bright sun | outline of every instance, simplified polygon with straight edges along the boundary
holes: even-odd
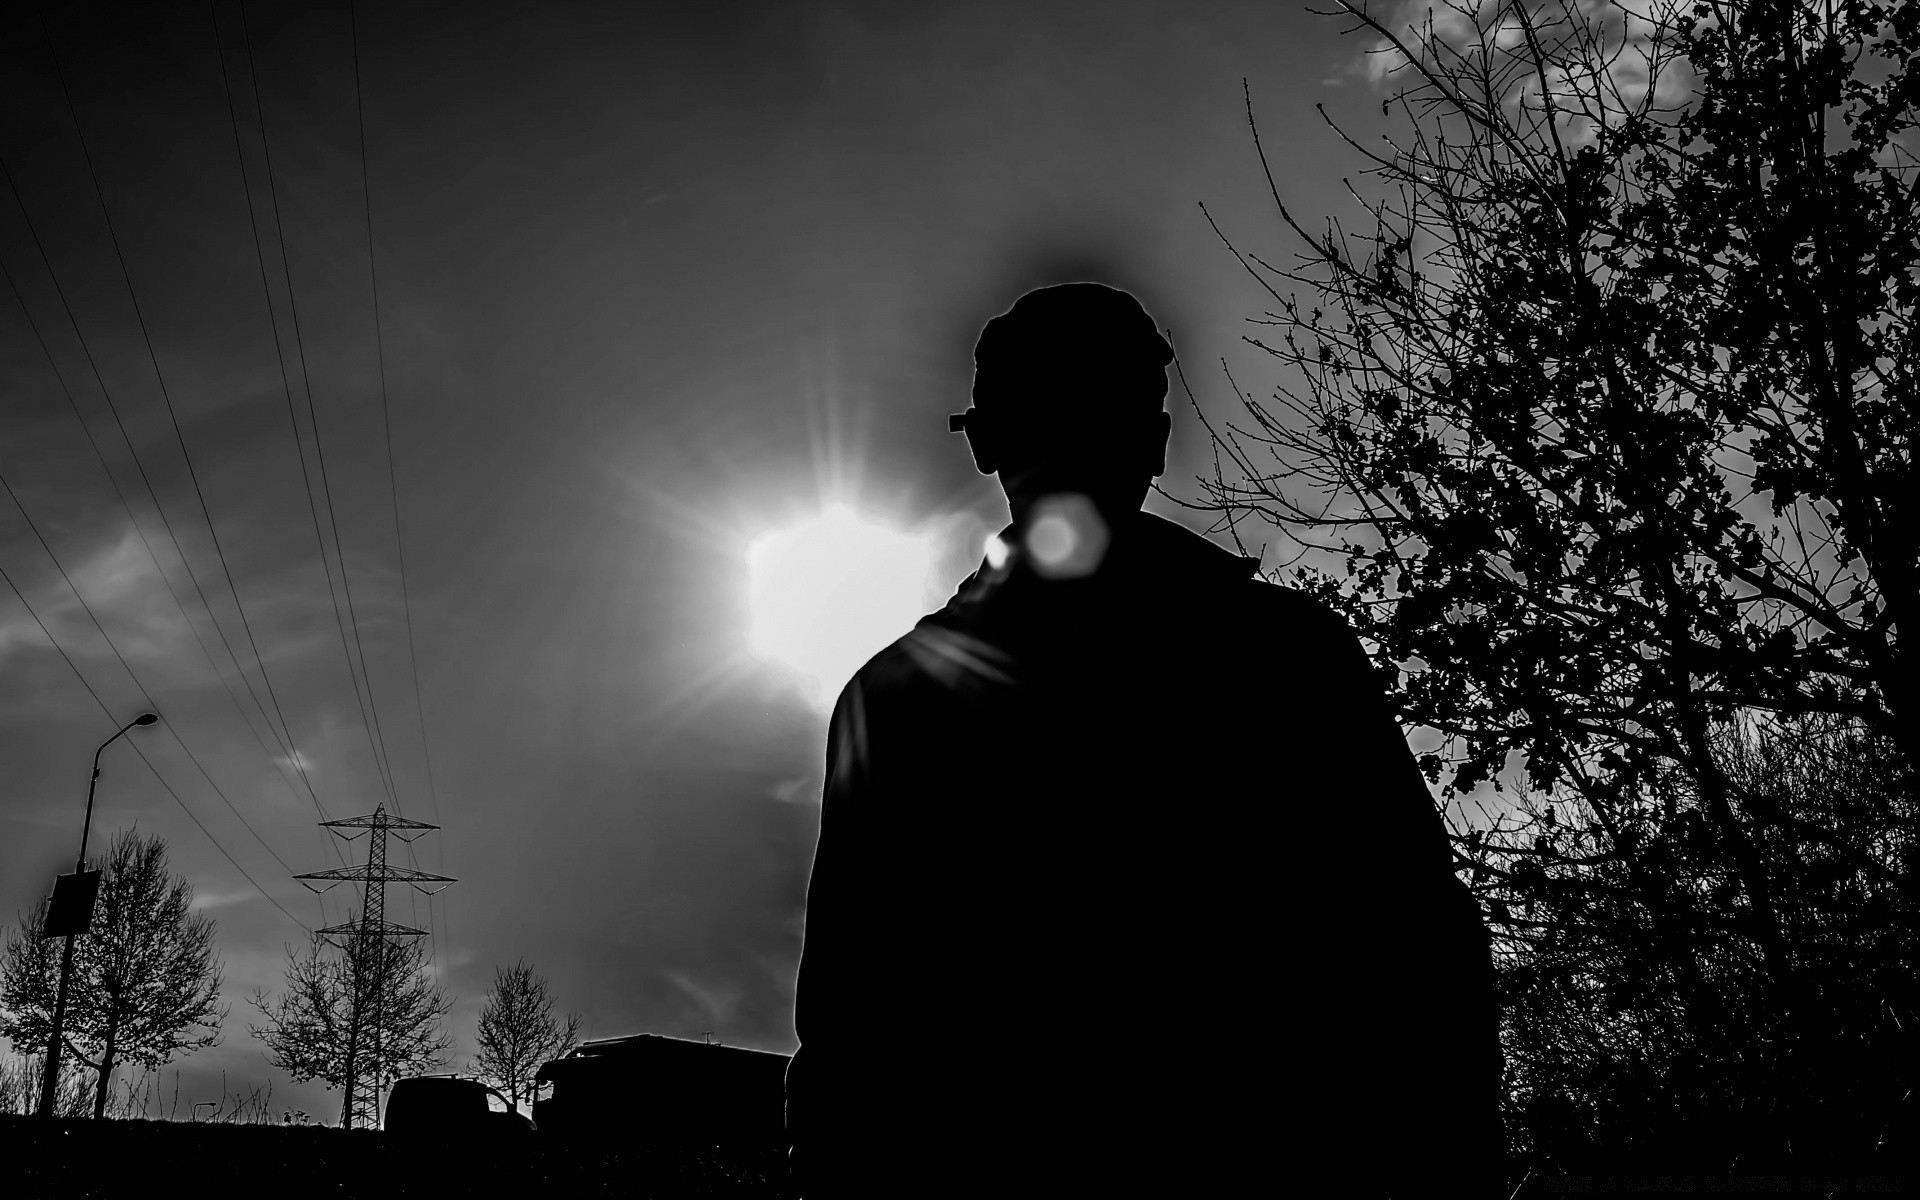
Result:
[[[748,547],[750,642],[756,653],[779,661],[816,683],[829,700],[870,656],[906,632],[925,611],[931,553],[927,538],[869,522],[843,506],[832,506],[808,521],[760,536]]]

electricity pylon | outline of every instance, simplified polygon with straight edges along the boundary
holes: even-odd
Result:
[[[439,826],[387,814],[383,803],[371,814],[320,823],[345,840],[369,837],[366,864],[295,875],[312,890],[321,893],[342,882],[363,882],[363,902],[359,920],[322,928],[315,933],[344,951],[351,993],[342,1126],[351,1129],[357,1121],[369,1128],[377,1127],[385,1063],[382,1044],[383,1025],[379,1008],[387,990],[388,944],[397,939],[422,936],[427,932],[385,920],[385,884],[405,881],[426,895],[436,894],[455,878],[387,864],[387,836],[392,835],[406,843]],[[371,1054],[364,1054],[363,1035],[371,1033]],[[365,1070],[367,1057],[372,1059],[372,1071]]]

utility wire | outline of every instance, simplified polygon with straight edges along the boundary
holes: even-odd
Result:
[[[356,115],[360,157],[363,174],[363,201],[366,213],[370,275],[373,279],[372,299],[378,373],[381,391],[383,427],[387,426],[387,393],[384,368],[384,351],[379,318],[377,276],[372,275],[374,270],[371,232],[370,195],[366,173],[367,163],[357,30],[356,6],[349,0],[350,43],[356,106]],[[387,429],[387,447],[390,487],[392,482],[391,469],[391,436]],[[385,738],[382,730],[382,753],[386,753]],[[392,775],[391,761],[388,757],[388,772]],[[400,803],[396,794],[395,801],[397,814]],[[395,507],[396,530],[398,526],[398,511]],[[369,694],[371,700],[372,692],[369,678]],[[376,727],[378,722],[376,707]]]
[[[274,304],[259,227],[259,215],[248,175],[235,102],[215,4],[210,2],[209,13],[229,116],[239,177],[246,203],[249,229],[256,254],[256,262],[274,345],[276,363],[281,379],[290,423],[303,476],[303,492],[309,509],[316,541],[338,625],[339,621],[339,600],[333,589],[331,571],[327,564],[326,546],[320,532],[310,479],[307,472],[304,448],[301,444],[291,382],[286,365],[286,353]],[[343,864],[345,859],[336,839],[327,838]],[[284,263],[284,231],[279,228],[276,205],[276,232],[280,238]],[[263,108],[260,112],[263,149],[266,141]],[[351,653],[346,654],[351,684],[353,677]],[[250,76],[252,73],[250,37],[247,44]],[[255,98],[258,106],[257,76],[254,76]],[[304,378],[305,358],[302,349],[301,358]],[[342,629],[342,650],[347,651]],[[342,572],[344,580],[345,567],[342,554]],[[323,820],[331,820],[322,809]],[[368,691],[371,696],[371,682],[368,676]],[[291,299],[291,282],[289,277],[288,290]],[[362,674],[366,670],[363,659]]]
[[[220,681],[236,713],[247,726],[264,754],[278,767],[279,776],[297,798],[301,790],[287,775],[280,757],[275,755],[241,705],[232,684],[220,669],[198,627],[187,612],[184,602],[160,563],[157,554],[134,513],[129,499],[110,468],[103,449],[81,410],[71,388],[67,384],[47,341],[4,261],[0,261],[0,270],[53,374],[56,381],[89,442],[97,460],[156,571],[165,584],[183,621],[194,635],[204,657]],[[268,731],[277,737],[277,732],[268,719]],[[280,745],[280,755],[288,754],[288,747]]]
[[[363,211],[382,415],[385,454],[395,538],[410,677],[434,823],[439,823],[437,792],[420,688],[406,572],[401,510],[394,464],[389,395],[384,360],[384,340],[380,309],[376,246],[371,208],[371,194],[357,21],[357,4],[348,0],[359,155],[362,169]],[[437,840],[438,864],[444,869],[444,849]],[[437,936],[428,924],[437,962]]]
[[[77,588],[40,530],[4,476],[0,473],[0,490],[4,490],[80,605],[117,659],[150,710],[158,707],[132,667]],[[166,729],[216,794],[260,845],[292,875],[293,870],[261,836],[215,782],[204,766],[180,737],[173,723],[167,722]]]
[[[401,509],[398,497],[391,428],[389,394],[385,370],[383,325],[381,321],[376,249],[371,208],[370,179],[362,93],[356,7],[350,0],[349,12],[353,57],[357,124],[363,188],[363,208],[375,342],[380,385],[385,454],[394,527],[410,675],[434,821],[439,822],[436,783],[420,691],[404,551]]]
[[[360,645],[358,616],[353,606],[349,576],[335,509],[304,342],[285,240],[285,231],[271,157],[271,146],[252,50],[244,3],[241,8],[242,28],[251,85],[261,130],[261,145],[284,285],[287,291],[295,349],[300,367],[309,422],[312,427],[321,491],[333,535],[347,611],[342,619],[339,595],[334,592],[330,568],[326,575],[342,646],[374,764],[386,792],[398,808],[397,794],[382,749],[383,737],[377,741],[377,707],[370,715],[369,706],[373,689],[362,649],[358,677],[354,676],[354,654],[347,641],[347,624],[352,624],[354,646]],[[327,567],[326,550],[303,450],[301,466],[323,567]],[[298,444],[299,434],[289,391],[289,412]],[[365,697],[360,689],[364,680]]]
[[[241,663],[204,590],[180,539],[175,531],[143,462],[133,444],[117,405],[94,356],[36,226],[13,177],[4,160],[0,157],[0,178],[4,178],[19,210],[43,266],[61,303],[63,311],[78,340],[91,372],[145,488],[153,502],[167,536],[187,573],[195,595],[206,610],[216,633],[263,721],[291,762],[298,768],[299,760],[266,711],[266,707]],[[121,501],[155,564],[188,625],[200,639],[199,630],[186,615],[184,605],[172,582],[161,566],[152,546],[106,461],[105,456],[69,390],[68,399],[88,436]],[[50,361],[52,357],[29,310],[28,320]],[[9,273],[8,280],[25,312],[25,302]],[[214,664],[215,672],[227,686],[218,666]],[[54,369],[57,378],[60,372],[55,364]]]
[[[46,36],[49,59],[62,92],[103,218],[153,371],[204,520],[207,525],[219,563],[231,593],[251,650],[287,742],[292,745],[291,732],[257,643],[223,549],[180,425],[125,258],[71,92],[65,80],[52,39],[42,17],[42,28]]]
[[[287,741],[292,744],[291,730],[282,710],[225,556],[175,410],[114,225],[71,93],[67,85],[49,33],[47,42],[49,58],[60,86],[104,221],[154,374],[203,517],[207,525],[222,571],[234,600],[250,647]]]
[[[193,634],[203,656],[219,681],[236,714],[247,727],[262,752],[276,769],[276,775],[298,799],[300,792],[288,776],[280,758],[274,754],[240,704],[238,694],[220,669],[204,637],[188,613],[178,591],[167,576],[123,489],[113,474],[102,449],[65,379],[38,324],[4,261],[0,261],[0,275],[4,277],[60,388],[88,440],[97,460],[128,517],[157,573],[165,584],[184,623]],[[325,820],[331,820],[308,781],[307,792]],[[282,744],[281,748],[298,770],[300,766],[297,754]],[[262,710],[269,733],[278,734]],[[321,909],[323,925],[326,921],[324,904]],[[305,780],[305,771],[300,770],[301,779]],[[335,841],[331,838],[325,838],[330,845]]]
[[[304,932],[311,934],[312,930],[297,918],[259,884],[220,843],[194,813],[136,743],[130,743],[162,787],[214,847],[257,892]],[[112,723],[119,720],[56,639],[10,576],[0,566],[0,580],[7,584],[98,706]]]

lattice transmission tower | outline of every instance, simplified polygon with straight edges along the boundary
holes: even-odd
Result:
[[[387,1062],[383,1043],[384,1025],[380,1008],[388,992],[389,947],[399,939],[423,936],[428,931],[390,922],[385,917],[385,884],[407,882],[425,895],[437,894],[455,878],[387,864],[387,839],[390,835],[408,843],[439,826],[387,814],[382,802],[373,813],[320,823],[346,841],[368,837],[366,862],[360,865],[295,875],[312,890],[321,893],[345,881],[363,883],[363,905],[358,919],[320,929],[315,933],[343,951],[350,994],[342,1127],[377,1127]]]

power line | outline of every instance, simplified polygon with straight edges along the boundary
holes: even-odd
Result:
[[[363,106],[362,101],[357,28],[356,5],[349,0],[350,43],[356,106],[356,116],[360,156],[363,175],[363,203],[366,214],[370,276],[373,282],[372,297],[377,364],[381,395],[383,424],[386,431],[390,488],[392,484],[390,427],[387,421],[388,402],[384,365],[384,349],[380,326],[377,281],[374,265]],[[377,702],[374,697],[369,676],[369,699],[375,710],[375,724],[378,729]],[[382,755],[387,755],[384,731],[380,730]],[[391,758],[387,756],[388,777],[393,778]],[[396,793],[394,800],[397,813],[402,810]],[[398,517],[397,501],[394,510],[397,531]]]
[[[376,347],[381,387],[383,429],[402,603],[411,682],[429,790],[430,803],[435,821],[439,821],[436,781],[420,690],[405,559],[401,509],[397,491],[397,475],[394,464],[388,388],[384,367],[384,340],[380,313],[376,255],[371,210],[370,187],[363,105],[361,94],[356,22],[353,28],[356,98],[359,132],[359,145],[363,177],[363,200]],[[350,21],[354,9],[350,3]]]
[[[279,761],[239,704],[238,696],[213,657],[210,648],[186,609],[182,599],[163,568],[123,489],[113,474],[104,452],[67,384],[47,341],[4,261],[0,261],[0,276],[4,278],[69,406],[94,452],[95,457],[157,573],[165,584],[183,621],[194,635],[202,654],[220,681],[230,701],[268,759],[277,766]],[[300,790],[285,776],[285,767],[279,767],[280,777],[297,796]],[[268,731],[278,740],[278,731],[267,720]],[[281,755],[289,754],[289,747],[280,743]]]
[[[362,647],[357,677],[354,671],[354,652],[347,643],[347,625],[351,622],[355,647],[361,646],[357,616],[353,605],[349,575],[335,509],[304,342],[285,240],[285,230],[271,158],[271,145],[252,52],[250,33],[244,3],[241,8],[242,28],[252,91],[261,132],[261,146],[284,284],[287,292],[295,349],[301,371],[309,422],[312,426],[321,491],[334,541],[347,610],[344,620],[340,611],[340,596],[335,592],[305,459],[301,450],[302,476],[343,651],[376,771],[387,793],[399,806],[389,766],[383,755],[384,737],[375,738],[378,730],[377,709],[368,713],[373,690]],[[298,447],[299,430],[289,389],[289,414]]]
[[[216,839],[135,742],[134,749],[162,787],[214,847],[257,892],[298,927],[309,934],[313,931],[261,887],[258,883]],[[6,583],[46,637],[48,641],[57,651],[110,722],[117,720],[113,713],[57,640],[4,568],[0,566],[0,580]]]
[[[359,155],[362,169],[363,211],[382,416],[385,455],[394,528],[410,680],[434,820],[439,821],[437,788],[419,683],[414,630],[411,619],[409,588],[407,584],[401,509],[397,489],[397,475],[394,464],[389,395],[384,358],[384,337],[380,309],[376,246],[371,208],[371,181],[366,136],[357,21],[357,4],[348,0]],[[444,853],[436,842],[441,866],[444,870]],[[437,961],[437,933],[432,940]]]
[[[381,320],[376,248],[374,234],[357,28],[356,6],[350,2],[349,13],[353,60],[359,156],[362,168],[363,208],[377,365],[380,387],[385,455],[394,528],[410,673],[432,807],[438,821],[437,792],[419,687],[414,632],[411,620],[409,590],[407,585],[401,510],[398,497],[391,428],[389,392],[385,371],[383,324]]]
[[[248,175],[237,113],[215,3],[209,3],[209,14],[222,80],[224,97],[228,108],[237,166],[247,209],[249,230],[256,253],[256,262],[275,350],[276,366],[279,372],[303,478],[303,494],[307,502],[325,577],[329,586],[329,595],[339,624],[338,597],[333,592],[331,571],[327,564],[325,540],[321,535],[293,401],[293,391],[286,365],[286,353],[273,300],[259,228],[259,217]],[[242,7],[243,30],[258,114],[261,122],[263,153],[267,153],[264,110],[259,103],[257,74],[253,71],[250,36],[244,27],[245,15]],[[275,205],[275,233],[280,242],[283,264],[285,263],[284,230],[279,223],[276,196]],[[311,384],[306,372],[303,346],[300,352],[303,377],[308,380],[309,403],[311,404]],[[361,669],[371,699],[373,688],[362,657]],[[345,578],[344,552],[339,546],[336,528],[336,547],[340,554],[343,582]],[[352,654],[346,654],[350,683],[353,685]],[[287,283],[290,305],[292,301],[292,287],[289,273]],[[295,337],[299,338],[296,308],[295,313]],[[317,420],[315,425],[316,445],[319,437]],[[342,629],[342,650],[347,651]],[[383,744],[377,757],[385,756]],[[358,686],[354,683],[357,702],[359,697]],[[332,819],[322,810],[323,820]],[[390,779],[392,770],[389,763],[387,770]],[[363,720],[368,716],[363,707]],[[332,509],[329,493],[329,514]]]
[[[43,15],[42,26],[46,37],[49,59],[62,93],[103,219],[156,380],[203,517],[207,525],[217,559],[235,603],[248,642],[288,744],[293,745],[292,734],[274,688],[221,544],[182,430],[130,274],[78,114]],[[294,759],[304,775],[304,767],[299,764],[296,749]]]
[[[71,592],[138,690],[150,709],[157,707],[144,685],[75,585],[42,533],[4,476],[0,473],[0,490],[4,490],[55,567]],[[261,846],[284,867],[289,866],[264,840],[215,782],[205,768],[180,737],[172,722],[168,722],[167,730],[216,794]]]
[[[246,726],[267,759],[276,769],[276,775],[297,797],[299,792],[285,774],[285,767],[281,765],[241,706],[237,694],[218,666],[204,638],[188,613],[180,596],[162,567],[150,541],[141,527],[123,490],[111,471],[103,451],[79,408],[77,401],[65,380],[40,328],[4,261],[0,261],[0,274],[4,277],[60,388],[84,433],[123,510],[127,515],[157,573],[165,585],[184,623],[192,633],[203,656],[219,681],[235,712]],[[305,781],[305,773],[299,762],[297,752],[282,744],[281,748]],[[308,781],[307,789],[316,809],[324,817],[328,816]],[[278,743],[278,734],[262,709],[262,718]],[[325,909],[322,903],[321,913],[323,924],[325,920]],[[241,670],[236,659],[236,671]],[[82,336],[76,327],[76,336]],[[20,503],[15,496],[16,507]]]
[[[309,934],[313,931],[297,918],[270,894],[266,892],[217,840],[195,814],[187,806],[148,758],[138,743],[133,743],[135,751],[167,792],[173,797],[181,809],[222,855],[247,881],[263,897],[298,927]],[[185,747],[175,734],[175,739],[184,751]]]
[[[393,465],[389,394],[385,378],[383,330],[379,312],[377,265],[374,258],[364,128],[364,109],[360,98],[357,29],[354,33],[354,69],[356,89],[356,109],[363,173],[363,215],[366,221],[377,359],[381,389],[383,429],[403,604],[411,682],[433,809],[437,819],[437,782],[434,777],[420,693],[405,567],[404,550],[396,477]],[[297,310],[285,247],[285,230],[279,214],[277,191],[271,169],[270,146],[265,123],[264,105],[259,93],[258,75],[252,52],[250,28],[242,3],[241,24],[250,80],[261,128],[262,147],[267,165],[269,191],[274,205],[275,227],[290,305],[294,305],[294,325],[296,341],[300,340]],[[398,783],[391,762],[390,751],[377,712],[377,699],[367,666],[349,590],[348,612],[354,619],[355,643],[361,654],[360,670],[367,689],[368,704],[373,708],[372,728],[378,735],[377,762],[384,760],[390,796],[399,812]],[[260,243],[257,216],[252,223],[257,258],[274,331],[276,349],[291,415],[292,391],[285,369],[284,350],[280,342],[277,319],[273,316],[271,295],[266,283],[264,254]],[[235,135],[236,157],[240,164],[243,186],[246,182],[246,166],[240,145],[237,112],[229,85],[226,90],[230,119]],[[217,7],[210,2],[210,16],[219,53],[224,87],[227,79],[224,48],[220,41]],[[329,486],[325,484],[324,449],[320,444],[317,418],[314,414],[316,448],[321,457],[323,486],[328,486],[329,520],[334,519]],[[301,370],[307,385],[310,413],[312,409],[311,379],[306,374],[306,361],[303,345],[300,349]],[[336,550],[341,553],[342,580],[350,589],[342,550]],[[251,189],[247,189],[249,212],[253,213]],[[335,531],[336,548],[341,545],[336,524]],[[432,936],[437,957],[437,931]],[[310,484],[308,491],[310,511],[312,504]],[[324,540],[320,540],[324,566]],[[349,653],[348,658],[351,675],[352,657]],[[317,537],[317,512],[314,516]],[[294,433],[298,439],[297,420]]]
[[[154,487],[137,450],[134,446],[110,390],[105,383],[104,377],[83,332],[64,289],[60,282],[58,274],[53,267],[50,257],[21,195],[16,182],[11,173],[5,166],[4,161],[0,161],[0,173],[4,173],[10,191],[18,207],[37,252],[60,301],[64,312],[72,327],[93,375],[107,404],[110,413],[146,490],[153,501],[156,513],[160,518],[164,529],[187,573],[189,581],[202,606],[206,609],[210,621],[230,660],[233,664],[235,671],[240,677],[269,731],[286,752],[288,761],[304,776],[304,766],[297,752],[291,744],[291,731],[286,726],[284,715],[282,715],[282,729],[276,729],[263,704],[244,668],[240,663],[231,642],[220,623],[217,612],[213,608],[204,591],[193,567],[192,562],[172,525],[160,496],[158,489]],[[28,318],[29,323],[34,329],[36,337],[41,343],[43,351],[47,354],[56,376],[60,380],[63,391],[66,391],[69,402],[88,437],[91,444],[118,496],[142,542],[175,603],[181,612],[182,617],[208,657],[217,677],[221,680],[223,689],[227,690],[238,711],[238,702],[217,665],[212,662],[210,651],[201,637],[197,627],[186,613],[184,605],[170,579],[161,565],[144,530],[140,525],[125,497],[93,434],[71,393],[66,387],[57,365],[53,360],[50,352],[39,334],[38,326],[32,319],[31,312],[27,309],[23,298],[19,294],[16,286],[14,292]],[[114,233],[110,215],[107,211],[103,195],[100,189],[97,175],[92,175],[97,198],[101,206],[103,216],[106,220],[108,231],[113,240],[116,254],[120,259],[122,274],[135,309],[136,317],[140,318],[142,332],[147,342],[147,351],[157,379],[160,383],[164,398],[166,395],[165,381],[161,375],[157,359],[154,355],[150,337],[146,337],[145,321],[141,316],[137,296],[133,290],[130,277],[123,257],[120,253],[117,237]],[[70,117],[73,119],[83,154],[86,158],[91,175],[93,171],[91,158],[86,146],[83,131],[80,126],[70,93],[66,89],[64,78],[60,71],[57,56],[54,52],[51,35],[46,26],[43,12],[41,18],[43,34],[46,38],[50,62],[53,66],[67,101]],[[275,710],[280,711],[277,696],[273,696],[270,678],[267,675],[263,659],[260,658],[256,645],[254,649],[256,661],[260,667],[263,679],[273,699]],[[231,803],[213,782],[203,767],[188,751],[189,758],[223,800],[229,808],[233,808]],[[207,516],[209,530],[214,540],[216,555],[220,554],[217,531],[213,528],[210,516],[206,514],[206,506],[202,496],[201,503],[203,515]],[[246,616],[237,589],[233,591],[236,607],[240,613],[244,627],[246,624]],[[250,721],[241,713],[242,718],[258,741],[258,735]],[[170,399],[168,397],[168,410],[171,418],[173,414]],[[169,724],[169,733],[178,740],[178,736]],[[177,438],[179,435],[179,427],[176,419],[174,423]],[[227,570],[223,555],[221,559],[223,571]],[[232,582],[230,570],[227,574],[230,589]],[[248,638],[252,640],[251,631],[248,627]],[[310,796],[312,793],[310,780],[308,786]],[[189,458],[188,465],[191,474],[192,466]],[[196,493],[198,492],[197,478],[195,481]],[[322,916],[324,921],[324,905],[322,905]],[[238,810],[234,809],[235,815],[239,816]],[[13,285],[9,274],[9,285]],[[269,760],[274,757],[268,752]],[[271,847],[266,847],[271,855]],[[316,795],[313,800],[318,804]],[[187,750],[183,742],[182,749]],[[262,744],[263,752],[266,747]],[[258,834],[254,835],[258,841]],[[184,454],[184,441],[182,447]],[[262,842],[264,848],[266,843]]]
[[[179,538],[127,430],[116,403],[87,341],[36,226],[13,177],[4,160],[0,157],[0,178],[4,178],[20,212],[29,234],[98,387],[144,486],[153,502],[166,534],[187,573],[195,594],[206,611],[220,641],[263,721],[291,762],[299,766],[298,758],[273,722],[238,657],[200,583],[182,543]],[[217,677],[221,678],[224,687],[228,686],[192,620],[187,616],[183,602],[160,562],[111,469],[99,444],[65,381],[20,292],[8,272],[8,281],[76,415],[144,546],[188,625],[206,653]],[[242,713],[242,717],[252,729],[252,723]]]

